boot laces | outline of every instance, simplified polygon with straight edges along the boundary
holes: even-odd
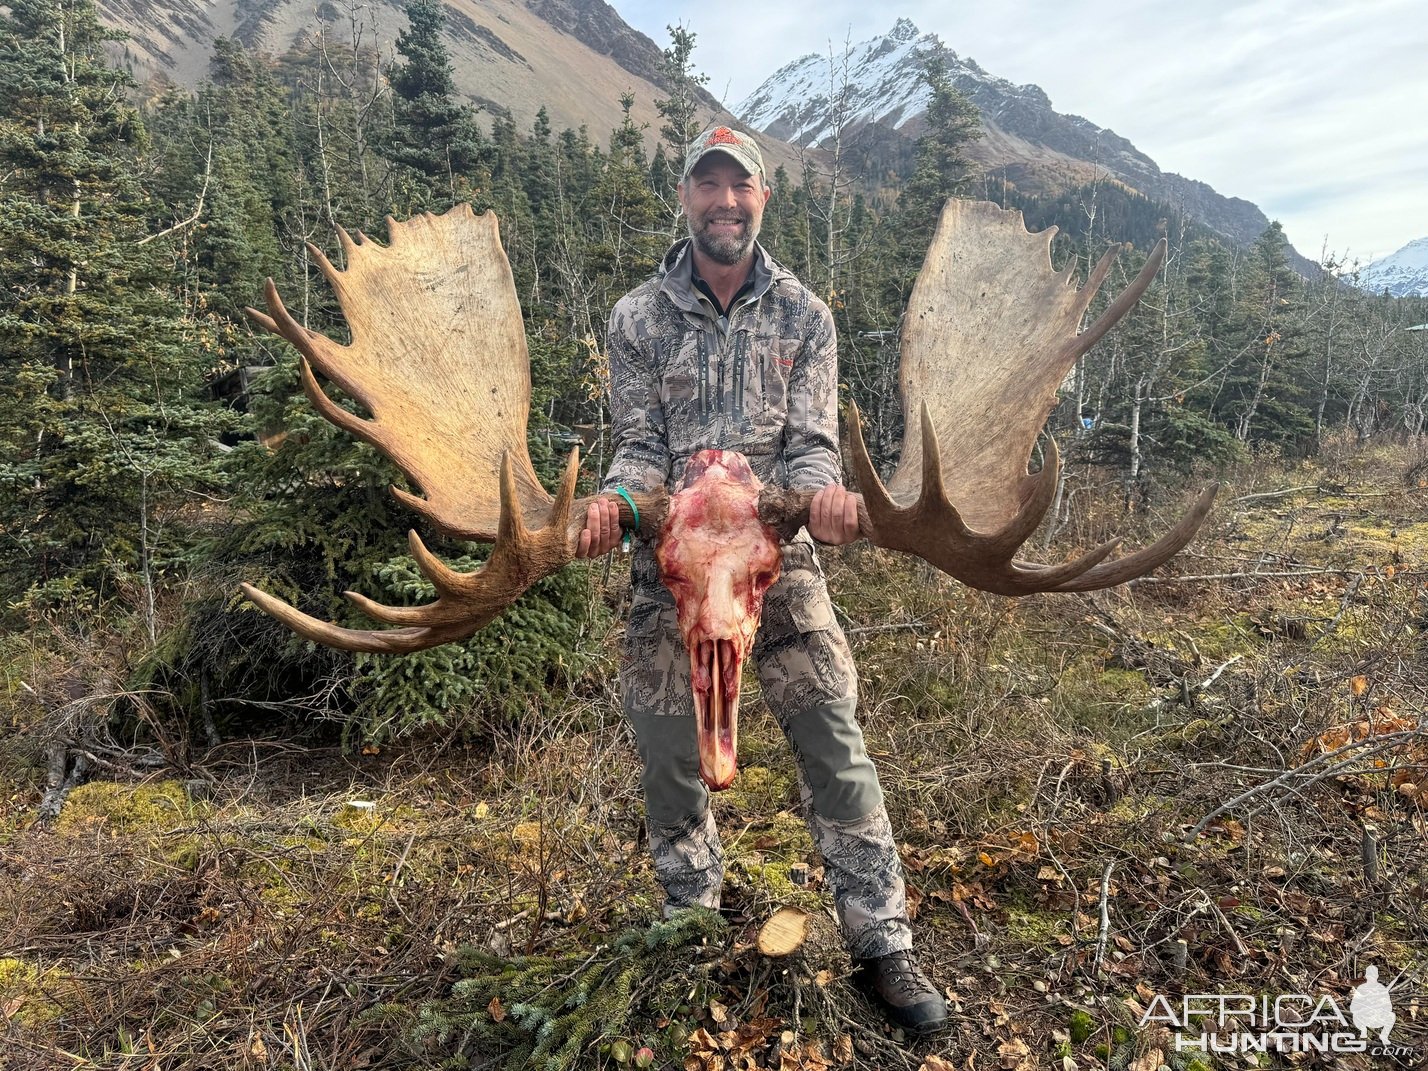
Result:
[[[908,997],[934,992],[908,951],[898,951],[883,957],[882,973],[888,985],[898,990],[901,995]]]

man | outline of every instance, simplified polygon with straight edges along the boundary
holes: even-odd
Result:
[[[838,483],[836,338],[829,308],[772,259],[756,241],[769,190],[759,148],[747,134],[720,127],[704,133],[690,146],[678,192],[690,234],[669,251],[655,275],[621,299],[611,314],[609,340],[614,455],[604,486],[610,492],[676,485],[690,456],[705,448],[739,450],[763,482],[816,491],[806,532],[834,546],[858,538],[857,498]],[[857,680],[848,645],[833,616],[824,580],[807,534],[784,546],[781,577],[768,591],[753,655],[766,701],[793,746],[808,825],[822,857],[843,934],[867,988],[884,1003],[893,1022],[913,1031],[928,1031],[946,1022],[946,1003],[913,961],[902,871],[876,776],[855,717]],[[718,907],[723,875],[722,850],[698,767],[693,697],[672,595],[661,585],[651,544],[641,542],[632,559],[632,605],[621,678],[624,711],[635,731],[644,765],[643,784],[651,848],[670,911],[686,906]],[[604,555],[621,537],[613,494],[591,505],[578,550],[583,558]]]

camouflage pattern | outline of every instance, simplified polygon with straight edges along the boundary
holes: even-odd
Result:
[[[622,298],[612,311],[609,328],[610,396],[614,458],[604,481],[604,489],[650,490],[662,484],[673,490],[689,457],[701,449],[734,449],[744,453],[760,481],[798,489],[818,488],[839,481],[836,337],[828,307],[756,245],[752,289],[734,302],[725,317],[719,317],[710,302],[694,285],[688,239],[675,244],[654,276]]]
[[[911,947],[903,878],[875,769],[866,751],[856,719],[857,679],[850,648],[834,618],[826,586],[810,544],[796,542],[783,547],[782,574],[765,596],[764,617],[750,658],[766,702],[789,741],[797,763],[803,814],[825,866],[825,875],[848,947],[855,957],[871,957]],[[642,777],[652,855],[670,909],[694,905],[717,907],[723,876],[723,851],[709,807],[709,793],[700,778],[688,656],[678,630],[673,598],[662,588],[635,597],[627,630],[620,677],[624,711],[634,730],[643,762]]]
[[[672,491],[691,455],[705,448],[740,450],[763,482],[807,490],[838,482],[835,333],[828,308],[757,246],[752,286],[722,318],[693,284],[687,240],[672,248],[656,275],[619,301],[610,320],[611,405],[615,454],[603,486],[647,490],[662,483]],[[751,657],[765,700],[785,733],[797,760],[802,804],[850,952],[859,959],[911,948],[903,877],[876,774],[856,720],[857,675],[846,639],[835,621],[823,576],[806,531],[784,547],[781,576],[765,596],[762,622]],[[641,751],[648,828],[656,872],[667,894],[666,912],[686,906],[718,907],[724,854],[699,772],[689,660],[679,633],[673,597],[660,581],[651,545],[640,541],[632,561],[632,602],[620,674],[622,702]]]

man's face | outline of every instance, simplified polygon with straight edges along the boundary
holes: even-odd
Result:
[[[718,263],[731,266],[738,264],[751,253],[760,228],[764,206],[771,193],[758,176],[751,175],[725,153],[711,153],[702,160],[690,175],[678,188],[679,198],[687,218],[689,232],[699,250]]]

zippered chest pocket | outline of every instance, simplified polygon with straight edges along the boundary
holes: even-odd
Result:
[[[751,415],[756,414],[766,421],[781,425],[786,421],[788,409],[788,383],[802,345],[801,340],[761,334],[750,337],[750,388],[747,405]]]

